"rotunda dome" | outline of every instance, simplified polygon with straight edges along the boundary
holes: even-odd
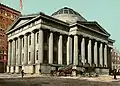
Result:
[[[61,9],[60,9],[52,14],[51,16],[53,17],[61,20],[68,23],[72,23],[78,21],[88,21],[77,12],[70,8],[66,7],[65,7]]]

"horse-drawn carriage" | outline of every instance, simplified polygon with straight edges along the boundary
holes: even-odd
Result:
[[[61,67],[55,68],[58,70],[53,70],[51,71],[51,75],[56,76],[65,76],[70,75],[71,77],[72,71],[76,71],[78,73],[82,73],[86,70],[85,69],[80,67],[76,69],[73,69],[73,64],[71,64]]]

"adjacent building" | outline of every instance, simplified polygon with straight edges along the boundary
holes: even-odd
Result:
[[[112,54],[111,52],[112,58],[112,67],[113,71],[115,69],[117,69],[117,73],[119,71],[120,73],[120,53],[118,49],[114,48],[113,50],[112,48]]]
[[[14,10],[14,9],[0,3],[0,72],[5,72],[6,70],[7,55],[7,41],[5,31],[8,27],[20,13],[19,11]]]
[[[70,8],[66,7],[60,9],[52,14],[53,15],[49,16],[41,12],[37,14],[23,15],[16,19],[12,24],[7,30],[7,34],[8,40],[7,38],[8,44],[8,57],[7,72],[14,73],[20,73],[21,70],[24,70],[25,73],[40,73],[38,72],[45,73],[50,73],[51,70],[55,69],[55,67],[73,64],[73,69],[79,69],[79,67],[92,67],[97,72],[102,72],[109,73],[112,67],[111,60],[111,51],[114,41],[115,40],[110,39],[110,34],[102,27],[95,21],[88,21],[77,12]]]

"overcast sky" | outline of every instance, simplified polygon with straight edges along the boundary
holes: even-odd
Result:
[[[114,44],[115,47],[120,50],[120,21],[119,23],[120,17],[120,0],[23,0],[23,8],[22,13],[25,14],[29,14],[33,13],[42,12],[48,15],[50,15],[54,12],[61,8],[65,7],[66,6],[73,9],[78,12],[84,17],[88,20],[91,21],[89,20],[94,21],[96,21],[106,30],[111,34],[111,38],[115,40],[116,42]],[[0,0],[0,2],[17,10],[21,9],[20,8],[19,4],[19,0]]]

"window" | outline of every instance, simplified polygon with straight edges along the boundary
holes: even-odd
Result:
[[[31,52],[29,52],[29,62],[31,57]]]
[[[36,60],[38,60],[38,51],[37,49],[36,56]]]
[[[39,41],[39,33],[37,33],[37,44]]]
[[[31,45],[31,34],[29,37],[29,45]]]

